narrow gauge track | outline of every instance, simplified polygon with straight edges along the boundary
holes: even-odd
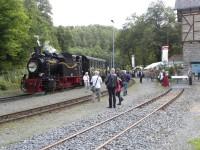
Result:
[[[9,101],[14,101],[26,98],[30,98],[29,97],[34,95],[30,94],[20,94],[22,95],[18,95],[6,97],[0,97],[0,103],[11,102]]]
[[[161,109],[167,106],[168,105],[182,94],[184,90],[173,90],[171,89],[166,92],[154,98],[153,98],[146,102],[140,104],[126,111],[100,122],[87,128],[79,131],[54,143],[42,148],[42,149],[39,150],[45,150],[53,148],[57,149],[55,148],[61,149],[69,146],[70,140],[74,142],[76,139],[74,138],[80,138],[82,139],[78,141],[84,141],[84,142],[80,144],[79,142],[79,144],[83,146],[83,143],[86,144],[86,137],[92,137],[91,141],[95,141],[94,137],[92,136],[96,135],[101,142],[107,137],[113,137],[109,135],[109,131],[104,131],[104,134],[100,133],[96,133],[96,131],[99,131],[106,130],[106,127],[101,127],[102,124],[104,126],[106,123],[110,126],[115,126],[111,128],[114,130],[112,132],[116,133],[115,129],[123,130],[117,132],[121,132],[112,138],[105,141],[105,143],[96,148],[96,149],[100,149],[104,147],[111,142],[116,138],[121,135],[128,130],[134,127],[151,115]],[[157,102],[158,104],[157,108],[153,108],[154,110],[150,112],[148,112],[147,116],[146,114],[141,116],[135,116],[133,112],[139,110],[137,109],[145,106],[149,106],[152,107],[152,106],[147,104],[149,104],[153,102]],[[122,116],[122,117],[127,115],[132,116],[135,122],[132,126],[132,121],[129,126],[131,126],[132,127],[125,127],[121,128],[119,126],[120,123],[124,126],[125,122],[127,122],[126,118],[124,123],[122,118],[115,120],[115,118]],[[96,144],[92,143],[89,142],[87,143],[94,144],[93,146],[85,147],[87,149],[95,149],[96,145],[99,145],[98,141]],[[86,135],[82,135],[83,133],[87,134],[89,132],[93,132],[89,135],[91,136]],[[65,144],[62,148],[56,146],[61,146],[61,144]],[[100,127],[101,129],[99,130],[95,130]],[[159,99],[162,99],[159,101],[155,101]],[[73,143],[71,146],[73,147]],[[133,119],[129,120],[130,121],[132,120]],[[124,129],[124,128],[125,128],[125,132]]]
[[[59,93],[60,92],[64,92],[69,91],[74,89],[78,89],[82,87],[76,86],[74,87],[65,89],[61,91],[58,91],[50,93],[45,94],[45,92],[42,92],[34,94],[23,94],[12,96],[4,97],[0,97],[0,103],[5,103],[15,101],[24,99],[29,98],[36,96],[46,95]]]
[[[70,106],[81,103],[92,100],[92,95],[87,95],[89,96],[85,96],[69,100],[68,100],[61,102],[56,103],[44,106],[38,107],[31,109],[26,110],[13,113],[7,114],[0,116],[0,124],[3,123],[20,119],[27,117],[28,117],[44,113],[59,109]],[[103,91],[101,92],[102,96],[103,96],[107,95],[107,91]]]

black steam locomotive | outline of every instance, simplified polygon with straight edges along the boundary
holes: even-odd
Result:
[[[35,47],[34,52],[29,60],[27,65],[28,75],[25,74],[22,79],[21,83],[21,87],[24,92],[32,94],[38,92],[48,92],[56,90],[63,89],[80,85],[84,85],[83,84],[82,78],[85,73],[85,72],[89,72],[89,75],[92,75],[95,70],[99,70],[102,78],[106,78],[105,77],[107,73],[106,69],[107,67],[106,60],[87,56],[81,55],[73,55],[69,53],[65,52],[57,54],[58,53],[51,53],[47,51],[41,52],[41,51],[40,47]]]

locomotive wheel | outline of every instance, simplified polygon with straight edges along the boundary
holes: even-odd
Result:
[[[49,92],[54,92],[56,88],[56,81],[52,79],[48,79],[50,80],[46,81],[45,86],[45,94],[47,94]]]

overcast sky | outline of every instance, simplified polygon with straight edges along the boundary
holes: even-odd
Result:
[[[138,15],[145,13],[149,5],[152,1],[156,2],[158,0],[49,0],[52,6],[53,17],[53,21],[55,26],[61,25],[66,26],[86,25],[95,24],[106,25],[110,26],[113,25],[117,28],[122,28],[122,26],[125,22],[125,19],[135,12]],[[175,2],[175,0],[163,0],[165,5],[174,8]],[[113,19],[115,23],[114,24],[109,20]]]

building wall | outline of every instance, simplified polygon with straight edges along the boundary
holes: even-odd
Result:
[[[194,62],[199,62],[200,64],[200,42],[185,42],[183,45],[183,56],[184,66],[184,70],[183,74],[187,74],[187,72],[189,68],[191,63]]]

